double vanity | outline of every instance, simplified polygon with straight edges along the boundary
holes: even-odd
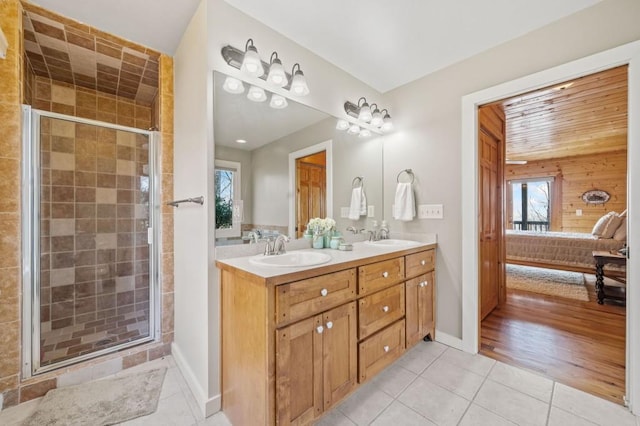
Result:
[[[382,240],[374,243],[354,243],[353,251],[304,249],[273,256],[249,256],[216,261],[220,272],[222,312],[222,409],[233,425],[310,424],[356,389],[397,359],[409,348],[422,339],[435,337],[435,243],[422,243],[399,240]]]

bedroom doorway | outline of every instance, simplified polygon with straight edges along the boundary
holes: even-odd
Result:
[[[621,213],[627,208],[627,69],[625,65],[490,103],[504,111],[506,125],[504,173],[500,180],[503,203],[498,204],[504,219],[501,228],[506,232],[500,243],[504,248],[497,263],[503,267],[500,277],[505,284],[505,300],[484,318],[484,298],[486,283],[483,275],[484,261],[479,264],[481,325],[479,352],[498,360],[530,369],[558,381],[620,404],[625,403],[626,307],[618,303],[597,304],[591,245],[581,248],[582,241],[570,243],[556,239],[555,232],[573,232],[576,238],[588,239],[596,222],[609,211]],[[563,246],[555,253],[547,246],[528,241],[522,242],[523,251],[516,251],[513,234],[535,234],[547,244]],[[582,195],[590,191],[605,191],[609,197],[606,203],[587,204]],[[612,239],[614,232],[603,243],[602,250],[617,250],[624,242]],[[481,201],[483,187],[479,186],[479,218],[489,212]],[[479,184],[482,185],[482,143],[479,139]],[[479,130],[483,123],[482,106],[478,114]],[[485,258],[482,241],[479,246],[481,260]],[[611,281],[606,282],[611,285],[624,289]]]

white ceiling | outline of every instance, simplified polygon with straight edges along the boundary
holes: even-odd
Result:
[[[597,3],[602,0],[459,0],[453,1],[431,0],[320,0],[225,0],[230,4],[315,53],[383,93],[514,38]],[[31,0],[43,7],[168,54],[173,55],[184,31],[200,0]]]

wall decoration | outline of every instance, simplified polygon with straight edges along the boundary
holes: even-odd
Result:
[[[590,190],[582,193],[582,199],[586,204],[591,205],[596,205],[605,204],[610,199],[610,195],[608,192],[601,190]]]

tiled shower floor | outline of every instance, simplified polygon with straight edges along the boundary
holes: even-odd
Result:
[[[48,331],[41,331],[41,366],[47,365],[117,345],[135,340],[149,335],[148,310],[143,310],[101,319],[85,323]]]

